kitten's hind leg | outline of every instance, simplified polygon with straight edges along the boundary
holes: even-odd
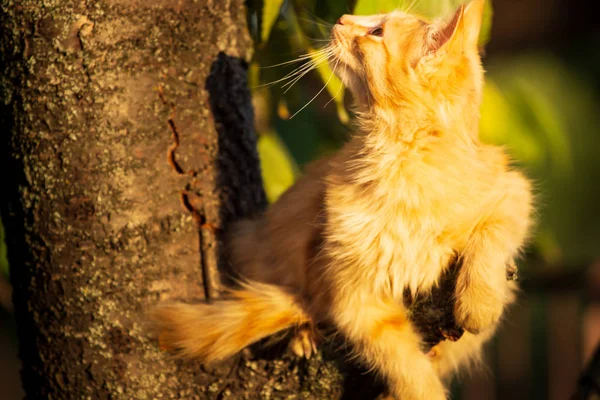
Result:
[[[339,299],[332,316],[337,327],[352,344],[358,356],[380,373],[387,380],[389,393],[395,400],[446,400],[446,391],[431,362],[421,349],[420,338],[411,325],[405,307],[390,299],[374,298],[372,293],[367,294],[353,293],[352,298]]]
[[[317,353],[317,334],[312,324],[308,323],[296,328],[294,335],[290,341],[289,347],[292,352],[299,357],[308,359]]]

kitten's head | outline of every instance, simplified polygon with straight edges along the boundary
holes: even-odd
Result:
[[[332,31],[332,43],[336,57],[331,63],[336,73],[352,91],[359,103],[370,105],[391,106],[395,104],[410,102],[434,103],[438,100],[455,99],[465,97],[478,104],[481,92],[483,72],[478,51],[478,40],[485,0],[473,0],[459,8],[449,21],[439,19],[427,21],[417,16],[398,11],[387,14],[368,16],[345,15],[339,19]]]

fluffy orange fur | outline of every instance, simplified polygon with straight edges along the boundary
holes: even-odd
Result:
[[[249,344],[275,332],[308,322],[330,322],[352,343],[356,353],[386,379],[392,398],[439,400],[447,398],[443,380],[459,367],[477,359],[482,344],[491,337],[506,306],[513,300],[514,284],[505,280],[506,267],[517,256],[529,234],[533,200],[529,181],[511,166],[502,149],[481,143],[477,137],[483,74],[477,43],[485,0],[472,0],[448,20],[429,21],[401,12],[363,17],[344,15],[333,28],[331,45],[337,57],[331,64],[355,97],[360,127],[354,136],[335,156],[311,164],[304,176],[258,219],[239,223],[230,233],[231,263],[248,282],[236,291],[235,298],[210,305],[164,305],[153,312],[166,345],[209,362],[228,357]],[[426,294],[436,283],[456,252],[463,258],[457,282],[455,318],[468,331],[458,342],[442,342],[425,355],[421,349],[419,336],[411,324],[402,300],[404,289]],[[294,343],[295,348],[305,352],[312,346]]]

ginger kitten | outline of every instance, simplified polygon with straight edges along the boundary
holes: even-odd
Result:
[[[481,346],[492,335],[505,307],[513,300],[514,283],[506,281],[506,267],[521,251],[531,226],[532,198],[529,180],[512,168],[502,149],[478,141],[479,109],[484,75],[477,44],[485,0],[474,0],[458,9],[449,22],[440,19],[429,21],[401,12],[370,16],[342,16],[332,30],[331,48],[336,56],[331,65],[353,94],[358,112],[359,130],[335,156],[311,164],[303,177],[259,218],[238,223],[229,233],[231,262],[245,282],[227,298],[211,304],[163,304],[152,311],[163,345],[177,350],[180,355],[210,362],[224,359],[264,337],[301,324],[331,323],[352,345],[357,355],[383,376],[394,399],[446,400],[446,390],[441,380],[479,355]],[[421,346],[422,340],[409,319],[403,301],[404,290],[425,295],[436,283],[457,253],[463,262],[457,277],[455,319],[467,332],[457,342],[443,341],[425,355]],[[291,344],[296,351],[310,356],[315,346],[306,332]]]

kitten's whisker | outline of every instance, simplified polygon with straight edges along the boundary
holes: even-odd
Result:
[[[315,15],[313,15],[316,20],[322,25],[327,28],[331,28],[335,25]]]
[[[301,21],[307,22],[325,28],[329,29],[333,27],[333,24],[327,22],[317,17],[313,17],[320,20],[319,22],[315,20],[307,18],[298,17],[297,19]]]
[[[319,64],[315,64],[312,69],[307,70],[299,76],[298,76],[292,80],[284,84],[281,88],[283,88],[287,87],[287,88],[283,93],[285,94],[302,78],[311,71],[317,68]]]
[[[407,9],[407,10],[404,11],[407,13],[412,13],[413,10],[420,4],[421,0],[412,0]]]
[[[275,81],[263,84],[257,85],[253,88],[258,88],[271,86],[276,84],[293,78],[299,75],[304,75],[304,72],[307,72],[315,68],[315,65],[319,63],[323,60],[328,58],[330,56],[327,54],[321,54],[316,57],[316,59],[312,59],[306,62],[301,66],[295,69],[283,77]]]
[[[281,66],[295,63],[299,62],[304,61],[313,57],[314,56],[310,54],[306,54],[301,56],[296,59],[276,64],[272,65],[265,66],[261,66],[260,69],[266,69],[273,68]]]
[[[336,99],[336,98],[340,93],[344,86],[342,83],[337,91],[333,97],[327,102],[323,108],[326,108],[330,103]],[[345,75],[347,68],[347,64],[344,64],[344,75]]]
[[[406,0],[398,0],[397,6],[395,8],[396,11],[404,11],[405,1]]]
[[[318,42],[329,42],[332,40],[328,38],[319,39],[317,38],[308,37],[310,36],[303,36],[307,39],[311,41]]]
[[[320,61],[329,57],[329,55],[325,54],[323,55],[319,55],[309,61],[301,66],[297,68],[293,71],[287,74],[283,79],[290,78],[298,74],[302,70],[303,70],[308,67],[306,66],[311,66]]]
[[[307,7],[305,6],[303,7],[302,7],[306,13],[312,17],[315,21],[319,21],[320,23],[329,27],[331,27],[334,25],[319,17]],[[307,18],[300,17],[303,19],[307,20]]]
[[[340,87],[333,97],[327,102],[323,108],[327,107],[331,102],[335,100],[335,98],[339,95],[340,91],[344,88],[343,81],[342,83],[340,86]],[[345,49],[342,49],[342,53],[338,58],[335,66],[337,67],[337,66],[339,62],[343,56],[345,52]],[[348,65],[346,64],[344,64],[344,74],[342,75],[345,75],[347,70]],[[333,69],[332,71],[335,73],[335,72]]]
[[[322,49],[318,50],[313,54],[306,54],[299,57],[293,60],[288,61],[272,65],[259,67],[261,69],[266,69],[273,68],[286,65],[300,62],[313,59],[325,55],[329,55],[333,52],[333,48],[327,46]]]
[[[282,84],[282,88],[289,86],[284,92],[284,94],[288,92],[295,83],[296,83],[304,76],[312,70],[315,69],[325,61],[329,59],[329,56],[315,61],[312,66],[308,69],[303,71],[302,74],[296,77],[292,80],[283,85]]]
[[[325,60],[323,59],[313,65],[313,67],[308,70],[304,71],[303,73],[292,80],[282,85],[282,88],[288,87],[287,88],[284,92],[284,94],[288,92],[291,88],[293,86],[303,77],[308,73],[313,70],[318,68]]]
[[[263,67],[260,68],[271,68],[275,67],[294,63],[307,60],[307,59],[311,59],[315,57],[332,53],[333,49],[331,47],[327,46],[323,48],[318,50],[317,50],[312,54],[305,54],[297,58],[297,59],[269,66]]]
[[[329,58],[330,56],[331,58],[331,54],[327,53],[329,54],[323,54],[315,55],[308,64],[312,63],[313,64],[318,64],[324,60]],[[290,76],[295,73],[294,72],[293,70],[293,72],[285,76]],[[298,67],[297,70],[299,69]]]
[[[332,67],[332,72],[328,80],[320,91],[305,105],[290,117],[290,119],[294,118],[295,116],[303,110],[317,98],[326,88],[330,82],[334,75],[334,74],[333,70],[337,69],[336,68],[339,63],[339,59],[338,59],[334,67],[333,69]]]
[[[265,83],[254,86],[254,88],[258,88],[269,87],[292,78],[298,74],[302,73],[307,67],[309,71],[313,66],[313,61],[311,60],[295,70],[283,77],[272,82]]]

